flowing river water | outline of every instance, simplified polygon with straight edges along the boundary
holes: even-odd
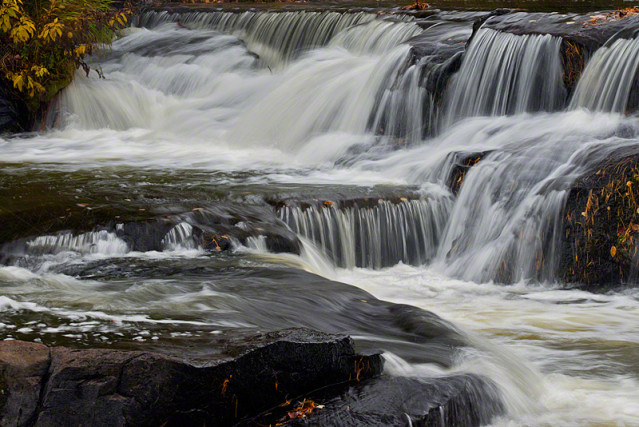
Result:
[[[47,130],[0,139],[0,214],[12,220],[0,232],[0,336],[55,344],[172,347],[197,352],[228,331],[239,333],[301,325],[352,334],[359,344],[385,350],[387,371],[394,375],[437,376],[453,372],[476,372],[497,383],[508,410],[494,425],[639,425],[639,289],[631,283],[600,294],[578,289],[556,277],[559,224],[570,185],[604,158],[618,152],[639,153],[639,121],[624,114],[639,64],[638,39],[619,39],[600,49],[590,60],[572,97],[563,89],[559,36],[513,35],[483,27],[474,36],[442,99],[435,99],[431,84],[471,36],[473,22],[484,13],[437,12],[419,22],[409,15],[379,15],[367,12],[148,12],[97,61],[106,78],[80,76],[62,93],[47,119]],[[410,342],[367,307],[367,294],[344,284],[353,285],[379,299],[422,308],[455,325],[471,344],[450,354],[436,353],[448,347]],[[490,153],[467,174],[457,194],[446,185],[458,153]],[[231,230],[232,251],[205,251],[201,242]],[[268,239],[300,241],[301,254],[285,253]],[[415,56],[411,39],[428,48]]]

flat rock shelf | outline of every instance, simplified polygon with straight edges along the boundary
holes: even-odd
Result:
[[[101,349],[73,349],[12,340],[0,342],[0,405],[2,412],[2,426],[53,426],[76,425],[113,426],[138,425],[272,425],[276,424],[355,425],[363,421],[385,424],[406,423],[413,419],[429,426],[451,421],[456,425],[479,425],[503,410],[495,387],[481,378],[467,375],[425,382],[418,379],[382,376],[383,360],[379,354],[366,355],[356,354],[350,337],[327,334],[307,329],[289,329],[250,337],[228,344],[220,356],[213,360],[188,361],[154,352]],[[327,405],[313,405],[315,412],[296,416],[287,409],[312,398]]]

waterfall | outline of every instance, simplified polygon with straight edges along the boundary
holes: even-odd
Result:
[[[241,13],[227,12],[199,12],[171,13],[164,11],[160,12],[146,12],[140,17],[139,26],[152,28],[164,23],[177,22],[189,28],[210,29],[236,35],[246,43],[251,51],[256,52],[268,65],[279,65],[289,62],[303,52],[313,48],[324,46],[337,34],[341,31],[352,26],[373,21],[377,17],[373,14],[364,12],[350,13],[328,12],[245,12]]]
[[[26,254],[33,255],[55,254],[67,251],[77,252],[83,254],[98,254],[115,255],[127,253],[129,249],[127,243],[122,240],[113,232],[103,230],[79,234],[65,233],[54,235],[39,236],[26,242]]]
[[[323,156],[328,161],[339,161],[356,146],[365,147],[378,142],[372,135],[389,117],[380,110],[394,111],[391,120],[419,105],[426,95],[420,88],[412,97],[405,98],[399,94],[412,88],[421,76],[420,67],[411,63],[411,47],[403,43],[422,32],[421,28],[403,18],[386,19],[363,13],[307,12],[296,13],[248,12],[242,14],[221,12],[172,14],[149,11],[140,18],[141,25],[148,25],[152,28],[134,28],[128,36],[114,43],[111,59],[100,63],[109,80],[80,77],[61,96],[58,126],[98,129],[132,130],[127,136],[129,150],[153,138],[159,154],[162,140],[190,136],[178,149],[188,158],[207,152],[219,154],[220,148],[259,147],[284,151],[295,156],[295,162],[314,162]],[[258,61],[238,38],[246,38],[249,33],[263,44],[274,43],[279,51],[292,58],[306,49],[305,54],[277,69],[260,68]],[[424,122],[411,113],[401,127],[419,140]],[[379,133],[395,136],[397,127],[389,123],[391,133],[384,131]],[[197,24],[208,29],[190,30],[182,27]],[[182,26],[159,25],[169,21],[180,21]],[[145,128],[153,133],[134,131]],[[323,49],[308,50],[323,44]],[[113,158],[121,151],[114,148]]]
[[[164,237],[161,241],[161,244],[165,250],[173,250],[181,248],[188,249],[195,249],[197,245],[194,239],[193,232],[193,227],[189,224],[185,222],[181,222],[172,228]]]
[[[445,129],[462,118],[477,116],[495,116],[540,111],[554,111],[562,105],[565,95],[562,78],[562,66],[560,56],[561,39],[548,35],[528,35],[520,36],[482,28],[475,34],[466,53],[460,70],[454,77],[448,92],[443,120]]]
[[[379,53],[379,54],[387,52],[401,43],[421,33],[422,29],[414,23],[409,22],[405,23],[381,19],[377,19],[368,23],[355,26],[346,29],[336,35],[329,44],[329,46],[336,46],[344,48],[352,52],[362,54]]]
[[[434,121],[436,116],[436,106],[432,95],[422,84],[424,77],[424,64],[420,62],[411,65],[404,71],[398,75],[394,85],[386,88],[383,92],[377,109],[369,129],[374,132],[395,139],[395,143],[409,145],[421,142],[426,131]]]
[[[337,265],[349,268],[357,267],[380,268],[402,262],[417,265],[425,263],[435,255],[440,235],[445,224],[448,206],[444,204],[434,204],[426,200],[405,200],[398,203],[381,200],[376,203],[356,202],[350,206],[340,206],[327,201],[324,205],[300,206],[285,206],[279,209],[278,215],[294,231],[318,245]]]
[[[399,203],[383,202],[376,205],[292,206],[280,209],[279,216],[293,231],[315,243],[340,266],[381,268],[399,262],[414,264],[435,263],[450,275],[474,281],[553,280],[562,209],[572,181],[589,170],[584,161],[576,165],[572,156],[589,152],[589,144],[608,141],[616,147],[618,127],[626,126],[631,136],[635,127],[583,111],[554,112],[564,101],[559,37],[510,34],[479,28],[461,59],[471,25],[432,26],[436,31],[423,30],[409,17],[382,18],[362,12],[247,12],[144,13],[137,28],[116,42],[103,64],[108,80],[78,78],[59,102],[69,113],[66,143],[50,144],[42,149],[7,152],[16,161],[31,161],[35,153],[60,153],[67,163],[108,160],[115,164],[164,165],[169,158],[173,166],[207,169],[273,171],[273,180],[297,180],[301,168],[304,182],[338,183],[366,181],[438,188],[440,196]],[[588,76],[599,64],[616,63],[608,68],[629,82],[637,41],[622,40],[600,50],[587,66],[573,103],[588,84]],[[183,224],[159,234],[158,243],[164,249],[190,244],[188,227]],[[252,42],[282,53],[281,68],[269,70],[250,52]],[[433,88],[441,72],[454,72],[445,93]],[[459,164],[464,154],[481,154],[481,161],[473,166]],[[436,136],[423,140],[438,119],[444,124]],[[451,190],[452,174],[458,184]]]
[[[573,112],[494,118],[477,119],[459,125],[444,141],[468,140],[469,135],[477,134],[476,145],[483,139],[483,152],[490,152],[467,172],[442,236],[437,260],[448,274],[477,282],[497,281],[510,283],[524,280],[555,281],[560,254],[560,241],[563,231],[563,214],[566,200],[572,185],[583,174],[595,172],[598,165],[620,150],[632,145],[639,132],[637,125],[620,117],[612,117],[579,111]]]
[[[358,137],[366,133],[379,105],[379,100],[386,89],[392,86],[401,73],[410,53],[409,47],[402,45],[381,56],[355,56],[340,50],[329,50],[318,52],[288,68],[276,86],[251,108],[246,110],[241,116],[237,126],[230,131],[233,139],[261,146],[266,145],[290,152],[298,152],[298,159],[305,162],[314,162],[319,158],[340,159],[355,142],[371,143],[371,139]],[[341,137],[331,137],[330,133],[339,133]]]
[[[633,39],[618,39],[609,46],[605,46],[597,50],[592,58],[588,63],[577,85],[570,107],[577,108],[581,107],[596,111],[625,113],[633,84],[637,76],[637,71],[639,67],[639,38]]]

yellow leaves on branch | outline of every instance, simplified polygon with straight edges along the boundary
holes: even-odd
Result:
[[[112,27],[114,26],[116,22],[118,23],[120,27],[124,27],[127,22],[127,14],[123,12],[117,14],[109,21],[109,25]]]
[[[19,73],[15,73],[9,72],[6,76],[13,84],[14,88],[21,92],[26,92],[30,97],[34,97],[37,94],[42,94],[47,90],[40,83],[31,76],[25,72]],[[48,73],[48,71],[44,68],[44,72]],[[42,68],[35,73],[41,72]]]
[[[74,49],[74,52],[77,57],[83,57],[86,52],[87,48],[85,45],[81,45]]]
[[[62,38],[62,33],[64,26],[56,17],[53,22],[47,23],[43,28],[38,37],[45,40],[55,41],[56,38]]]
[[[23,1],[19,0],[2,0],[2,4],[0,8],[0,31],[4,33],[8,33],[14,43],[23,43],[28,41],[34,34],[36,29],[35,24],[29,16],[24,14],[21,7]]]
[[[72,79],[75,70],[82,67],[88,75],[90,68],[84,61],[86,55],[92,55],[94,50],[109,45],[120,29],[124,28],[132,11],[128,6],[122,10],[113,8],[110,0],[46,0],[40,5],[32,0],[0,0],[0,38],[2,45],[2,61],[0,61],[0,79],[6,79],[16,91],[22,93],[29,101],[30,108],[37,108],[37,101],[44,99],[41,95],[51,96],[64,84]]]
[[[19,24],[13,26],[10,33],[10,36],[15,43],[24,42],[28,41],[35,33],[35,25],[31,19],[26,16],[22,16],[19,21]]]
[[[44,67],[35,65],[31,67],[31,71],[35,73],[36,77],[40,78],[44,78],[47,75],[49,75],[49,71]]]
[[[3,0],[2,5],[0,8],[0,30],[3,32],[9,32],[12,26],[12,19],[17,20],[22,15],[21,4],[21,0]]]

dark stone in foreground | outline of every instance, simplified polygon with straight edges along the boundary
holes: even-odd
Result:
[[[350,388],[347,392],[327,402],[323,409],[314,413],[311,417],[293,421],[291,425],[343,426],[380,425],[407,426],[455,426],[462,427],[483,425],[489,423],[494,416],[501,414],[504,410],[498,390],[489,382],[479,377],[471,375],[459,375],[445,378],[422,379],[384,376]]]
[[[206,424],[230,425],[322,387],[347,387],[350,382],[366,379],[381,373],[383,363],[380,355],[365,356],[355,354],[351,338],[302,329],[292,329],[257,336],[225,349],[228,356],[201,366],[157,353],[100,349],[77,350],[61,347],[48,348],[43,345],[18,341],[0,341],[0,424],[8,426],[57,426],[80,425],[107,426],[140,425],[200,425]]]
[[[430,379],[382,376],[383,361],[380,355],[360,355],[355,353],[352,340],[348,336],[327,334],[307,329],[289,329],[232,341],[226,345],[220,357],[203,364],[152,352],[103,349],[72,349],[19,341],[0,341],[0,426],[132,426],[273,425],[277,424],[358,426],[363,425],[478,426],[489,422],[504,411],[499,392],[489,380],[473,375],[459,375]],[[300,402],[311,403],[313,411],[295,415]]]

